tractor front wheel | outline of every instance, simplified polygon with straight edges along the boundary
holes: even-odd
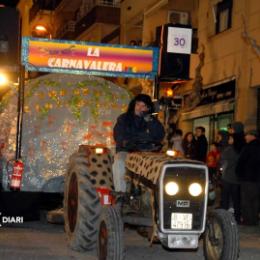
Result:
[[[208,216],[204,238],[204,251],[205,259],[210,260],[224,260],[226,259],[230,260],[234,260],[238,259],[239,251],[239,241],[237,225],[235,220],[231,213],[227,211],[222,209],[218,209],[211,212]]]
[[[65,229],[69,243],[72,249],[79,251],[91,250],[96,246],[98,230],[98,225],[101,207],[98,195],[95,188],[91,182],[88,171],[85,155],[80,153],[76,153],[71,157],[69,167],[65,181],[64,196],[64,213]]]
[[[117,209],[111,206],[107,207],[104,207],[101,214],[99,226],[98,243],[98,260],[123,260],[124,258],[123,232],[123,225],[121,217]]]

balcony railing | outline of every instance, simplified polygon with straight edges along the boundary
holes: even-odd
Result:
[[[95,2],[95,5],[101,5],[108,6],[119,7],[120,5],[120,0],[96,0],[91,2]]]
[[[119,8],[120,6],[120,0],[84,0],[86,1],[82,1],[82,3],[77,12],[76,17],[76,21],[78,21],[80,20],[90,12],[94,7],[99,6],[103,6]]]
[[[78,12],[81,14],[76,16],[76,21],[75,36],[77,37],[91,26],[96,23],[119,25],[120,23],[120,8],[117,8],[118,1],[113,0],[115,1],[111,1],[110,5],[106,3],[105,5],[105,1],[95,1],[94,0],[95,4],[92,8],[87,9],[91,11],[86,11],[84,12]]]
[[[119,26],[120,20],[120,0],[82,0],[81,4],[75,13],[74,19],[70,19],[67,23],[56,31],[55,38],[66,39],[74,39],[78,36],[85,30],[95,23],[99,23],[118,24]],[[50,0],[39,0],[34,2],[34,4],[30,11],[30,23],[40,12],[47,11],[52,11],[59,6],[66,3],[69,3],[65,1],[72,1],[74,0],[58,0],[54,1]],[[76,6],[78,3],[74,2]]]
[[[51,11],[55,10],[58,5],[59,5],[62,0],[36,0],[33,5],[31,9],[30,8],[29,16],[29,20],[30,22],[35,18],[39,11],[43,10],[47,11]]]
[[[73,39],[75,31],[75,27],[76,23],[74,20],[69,20],[65,25],[58,30],[57,30],[56,34],[56,38],[63,39]]]

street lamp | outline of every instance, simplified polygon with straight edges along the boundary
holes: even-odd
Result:
[[[49,31],[46,26],[45,26],[41,24],[36,24],[38,25],[34,26],[34,28],[33,32],[34,36],[43,37],[49,37],[51,40],[52,36],[51,33]]]
[[[41,25],[36,25],[35,28],[35,30],[41,32],[45,32],[46,33],[47,32],[47,28],[45,26]]]
[[[7,85],[9,81],[8,78],[5,73],[1,72],[0,73],[0,87]]]

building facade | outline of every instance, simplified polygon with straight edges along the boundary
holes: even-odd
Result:
[[[260,75],[258,71],[260,67],[260,3],[256,0],[223,0],[169,1],[165,0],[159,1],[139,1],[138,5],[136,1],[126,0],[121,3],[121,42],[126,44],[132,41],[141,42],[144,46],[151,45],[156,41],[156,27],[171,22],[177,22],[171,20],[171,14],[179,13],[178,23],[182,22],[190,24],[197,32],[198,43],[197,53],[191,54],[190,71],[189,75],[190,80],[178,83],[178,88],[174,91],[176,95],[183,97],[184,107],[179,111],[178,126],[186,132],[192,130],[199,125],[205,126],[210,141],[214,139],[215,134],[218,129],[226,129],[228,124],[234,120],[242,121],[247,129],[259,127],[260,118],[259,97]],[[185,100],[195,89],[197,74],[202,77],[202,85],[198,104],[190,109],[185,104]],[[199,58],[203,52],[203,63]]]
[[[183,98],[183,107],[178,110],[178,127],[186,131],[192,130],[200,124],[206,128],[208,137],[213,140],[217,129],[225,129],[229,123],[235,120],[242,121],[248,129],[258,127],[260,120],[260,93],[258,88],[260,84],[260,33],[260,4],[258,0],[150,0],[143,1],[127,0],[120,1],[116,0],[88,0],[26,1],[19,2],[19,7],[22,11],[23,21],[23,35],[32,35],[37,36],[36,25],[43,24],[48,29],[47,37],[61,39],[82,40],[94,42],[113,43],[148,46],[159,46],[157,31],[157,27],[169,23],[192,27],[194,36],[199,40],[193,42],[193,50],[190,56],[189,71],[189,78],[184,80],[180,78],[167,82],[160,82],[161,96],[164,92],[164,88],[172,87],[174,95]],[[154,82],[137,79],[118,79],[118,83],[127,87],[151,94],[154,87]],[[198,102],[194,105],[189,104],[192,93],[198,93]]]
[[[181,127],[190,129],[197,125],[204,125],[208,131],[208,135],[213,139],[216,130],[222,128],[226,128],[228,122],[235,120],[243,122],[246,128],[259,128],[259,96],[260,76],[258,72],[260,67],[260,3],[256,0],[200,0],[198,8],[198,32],[199,46],[205,46],[205,54],[204,65],[201,71],[203,82],[202,101],[200,105],[191,111],[182,113],[180,124]]]
[[[34,1],[30,0],[20,0],[18,7],[21,13],[23,22],[23,29],[22,34],[38,37],[46,37],[58,39],[77,40],[82,40],[94,42],[119,43],[120,10],[120,0],[53,0],[38,0]],[[38,27],[42,25],[42,30]]]

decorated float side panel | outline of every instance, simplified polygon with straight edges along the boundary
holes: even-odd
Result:
[[[50,74],[30,81],[25,87],[25,111],[23,123],[22,150],[22,157],[25,163],[25,171],[22,184],[22,190],[29,191],[63,192],[63,188],[62,184],[69,156],[78,149],[79,144],[98,145],[107,146],[113,150],[114,146],[113,133],[113,127],[119,114],[125,112],[130,99],[129,93],[124,89],[106,80],[92,76],[82,75],[58,74]],[[15,157],[16,124],[17,108],[17,96],[9,94],[1,102],[1,107],[2,112],[0,115],[1,125],[0,134],[2,166],[1,169],[1,176],[4,189],[8,189],[8,172],[5,166],[7,161]]]

